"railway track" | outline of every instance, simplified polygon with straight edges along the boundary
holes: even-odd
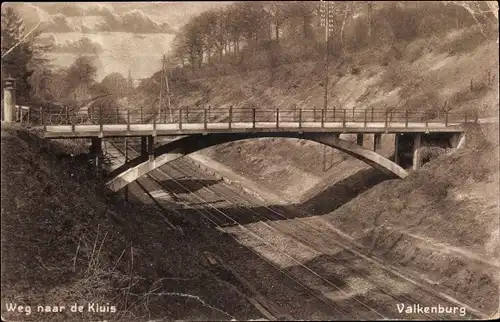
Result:
[[[423,319],[450,318],[443,315],[416,314],[408,315],[399,313],[396,308],[399,303],[412,304],[418,303],[422,306],[434,306],[438,303],[449,306],[457,306],[457,302],[431,292],[395,273],[385,270],[365,256],[349,248],[331,235],[298,219],[291,221],[293,217],[281,208],[266,205],[252,196],[237,190],[224,182],[207,187],[203,185],[203,180],[212,177],[192,164],[184,162],[173,162],[147,175],[148,179],[171,195],[190,202],[199,201],[205,206],[192,208],[206,220],[209,225],[227,233],[255,253],[264,261],[303,289],[334,314],[326,318],[368,319],[407,318]],[[304,263],[302,252],[315,257],[326,255],[326,260],[319,265]],[[180,178],[189,178],[199,182],[201,188],[195,193],[181,183]],[[187,192],[180,196],[162,182],[165,178],[170,180]],[[206,196],[226,199],[225,205],[213,206]],[[289,264],[294,269],[284,270],[268,258],[273,258]],[[473,318],[478,316],[470,308],[467,316],[457,318]],[[323,269],[324,265],[333,267],[337,275],[332,276],[331,271]],[[123,154],[123,149],[114,144],[115,148]],[[129,151],[137,155],[135,150],[129,146]],[[244,226],[245,221],[253,223]]]

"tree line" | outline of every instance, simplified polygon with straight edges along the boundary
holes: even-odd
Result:
[[[56,104],[70,106],[77,106],[80,102],[88,100],[90,97],[114,94],[121,96],[132,93],[132,80],[118,73],[109,74],[100,82],[96,81],[98,68],[95,55],[80,54],[70,66],[63,68],[55,68],[46,54],[56,49],[53,41],[47,41],[41,38],[42,30],[36,30],[26,37],[28,33],[22,18],[12,7],[2,7],[1,15],[2,19],[1,25],[2,39],[1,49],[2,53],[1,68],[2,86],[6,78],[10,77],[15,79],[16,95],[17,104],[39,106]],[[87,48],[89,43],[88,39],[84,38],[78,42],[83,48]]]
[[[245,68],[262,68],[263,64],[271,68],[275,65],[307,59],[320,59],[325,50],[324,12],[320,1],[253,1],[236,3],[204,12],[189,20],[180,30],[174,40],[171,52],[169,56],[171,66],[180,66],[191,71],[199,71],[207,67],[230,63]],[[329,50],[333,56],[344,56],[370,46],[382,47],[391,45],[396,42],[412,40],[419,36],[438,35],[453,28],[458,29],[474,24],[485,25],[497,22],[495,9],[489,1],[453,1],[448,3],[441,1],[420,2],[416,1],[402,2],[380,1],[330,1],[330,17]]]

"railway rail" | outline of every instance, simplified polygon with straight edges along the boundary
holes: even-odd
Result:
[[[168,173],[161,168],[146,176],[169,194],[181,199],[197,200],[206,206],[192,208],[205,219],[208,224],[232,236],[238,242],[242,241],[234,236],[235,230],[258,245],[260,243],[267,253],[294,263],[295,272],[285,271],[250,246],[246,247],[290,280],[300,286],[334,313],[334,318],[363,319],[371,318],[380,319],[409,317],[397,313],[396,305],[400,303],[419,303],[423,305],[432,306],[439,302],[451,306],[465,306],[468,310],[466,318],[474,318],[487,316],[480,312],[454,299],[430,290],[421,284],[410,279],[399,273],[385,267],[380,263],[329,234],[301,220],[294,220],[295,227],[280,224],[280,222],[290,222],[291,217],[281,209],[266,205],[252,196],[238,190],[223,181],[220,185],[203,186],[203,179],[210,176],[191,164],[185,162],[179,165],[172,163],[164,166]],[[344,290],[344,285],[338,281],[333,282],[319,273],[317,269],[301,262],[300,257],[273,240],[272,235],[280,236],[314,253],[335,256],[335,249],[349,256],[342,258],[342,263],[333,263],[352,275],[357,276],[355,280],[364,285],[369,285],[369,290],[363,294],[353,286],[347,284],[348,291]],[[227,206],[239,212],[226,213],[223,207],[215,207],[202,197],[200,191],[222,198],[227,201]],[[191,177],[202,185],[197,194],[192,192],[177,179]],[[160,177],[167,178],[189,193],[183,196],[177,194],[163,184]],[[443,316],[431,316],[427,314],[414,314],[411,318],[446,318]],[[245,217],[255,223],[252,227],[241,223]],[[323,295],[329,292],[337,293],[336,300]],[[396,294],[394,290],[408,288],[412,291]],[[119,152],[124,154],[123,149],[116,144],[112,143]],[[360,267],[371,270],[370,274],[364,272]],[[303,211],[295,210],[306,216],[312,216]],[[128,150],[138,154],[130,145]],[[355,311],[357,316],[352,315]]]

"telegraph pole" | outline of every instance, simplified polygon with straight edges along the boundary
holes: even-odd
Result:
[[[163,55],[163,62],[162,60],[163,66],[163,72],[165,80],[167,93],[167,109],[169,113],[170,117],[170,122],[173,122],[171,113],[170,104],[170,93],[168,76],[167,67],[167,59],[166,55]],[[165,113],[165,124],[166,122],[166,111]]]
[[[328,105],[328,93],[329,71],[329,36],[332,31],[333,27],[333,8],[331,8],[332,4],[330,1],[325,1],[321,0],[320,6],[321,18],[321,24],[324,24],[325,30],[325,68],[324,85],[325,89],[324,96],[324,108],[326,112]]]

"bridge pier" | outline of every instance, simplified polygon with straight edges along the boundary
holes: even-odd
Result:
[[[401,151],[400,150],[400,140],[401,142],[400,136],[402,136],[398,133],[396,133],[395,136],[394,157],[394,162],[399,165],[400,165],[400,155]]]
[[[98,173],[101,166],[101,162],[103,154],[102,147],[102,138],[94,137],[91,140],[91,146],[90,151],[91,155],[95,158],[95,162],[96,170]]]
[[[150,162],[154,160],[154,137],[152,136],[148,136],[147,139],[147,155],[149,156],[149,160]]]
[[[374,136],[373,147],[373,151],[377,151],[376,150],[381,148],[381,134],[379,134],[375,133]]]
[[[363,142],[364,136],[362,133],[358,133],[356,137],[356,144],[360,146],[363,146]]]
[[[147,154],[147,137],[143,137],[145,136],[141,137],[141,150],[140,148],[141,157],[143,157],[145,158]]]
[[[152,135],[145,137],[141,137],[141,148],[140,153],[142,158],[149,158],[150,161],[154,160],[154,137]]]

